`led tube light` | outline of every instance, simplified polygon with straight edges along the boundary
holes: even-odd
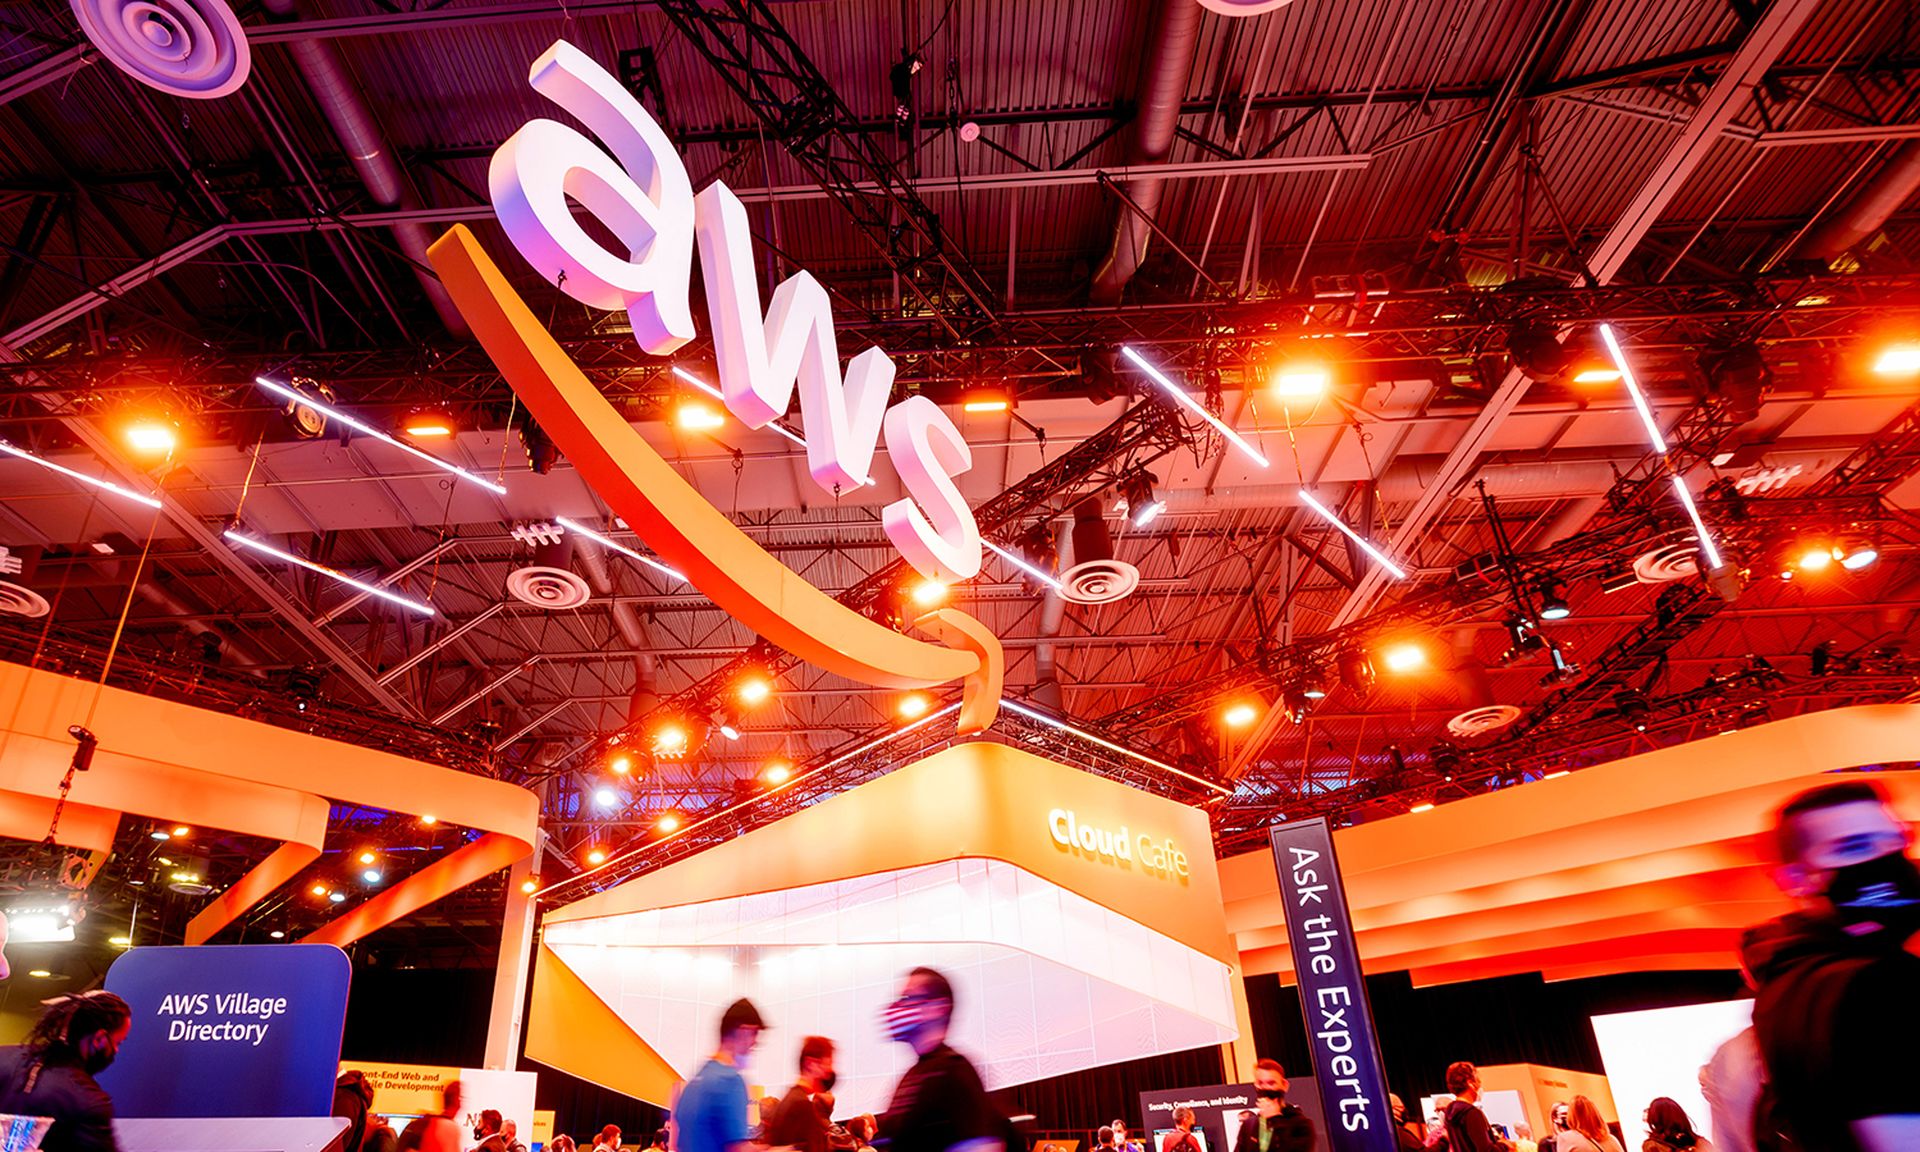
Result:
[[[313,562],[228,528],[224,534],[225,538],[235,543],[338,581],[367,594],[387,600],[421,614],[431,616],[437,614],[431,606],[347,575],[335,569]]]
[[[1130,345],[1120,348],[1123,354],[1181,404],[1207,421],[1236,447],[1264,468],[1269,466],[1269,461],[1250,443],[1238,434],[1235,430],[1215,416],[1177,384],[1138,354]]]
[[[31,462],[79,481],[156,509],[162,508],[160,500],[140,494],[107,480],[90,476],[32,454],[0,439],[0,451]]]
[[[1022,571],[1056,591],[1063,590],[1064,584],[1054,576],[1029,563],[1016,554],[999,546],[991,541],[983,538],[982,543],[984,547]]]
[[[617,542],[602,534],[563,517],[555,517],[555,522],[568,531],[577,533],[610,549],[657,570],[677,580],[688,582],[685,575],[655,559]]]
[[[1704,558],[1708,561],[1708,570],[1716,570],[1722,567],[1723,561],[1713,542],[1683,477],[1676,475],[1672,479],[1678,496],[1694,524]]]
[[[1319,502],[1304,489],[1299,494],[1301,500],[1361,548],[1364,552],[1387,570],[1397,579],[1406,579],[1408,574],[1371,543],[1344,523],[1335,513]]]
[[[1645,395],[1640,388],[1621,347],[1610,325],[1602,322],[1598,327],[1604,341],[1627,389],[1634,405],[1649,435],[1652,445],[1656,451],[1663,454],[1668,451],[1668,446],[1656,422]]]
[[[721,390],[701,380],[677,365],[671,369],[676,377],[714,398],[725,404],[725,397]],[[787,428],[775,420],[764,426],[803,448],[807,446],[805,439]],[[867,486],[876,486],[878,482],[870,476],[864,481]]]
[[[308,407],[363,434],[400,449],[437,468],[468,482],[482,487],[498,495],[506,495],[507,489],[474,473],[406,443],[359,420],[288,387],[262,377],[256,377],[256,384],[272,393],[297,404]]]

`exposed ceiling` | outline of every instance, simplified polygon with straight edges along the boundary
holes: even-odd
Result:
[[[277,0],[238,11],[252,43],[252,75],[229,97],[187,101],[140,85],[86,45],[66,6],[10,7],[0,141],[0,438],[85,473],[166,490],[164,516],[0,456],[0,543],[30,560],[19,580],[52,603],[46,618],[0,617],[7,652],[95,671],[125,612],[117,675],[522,780],[545,789],[556,881],[601,847],[616,860],[557,897],[695,849],[947,738],[940,721],[849,757],[900,726],[896,697],[783,659],[685,584],[582,539],[568,561],[590,598],[555,612],[510,597],[508,575],[536,561],[530,528],[566,516],[640,548],[566,462],[530,469],[524,414],[420,262],[427,238],[467,222],[593,378],[708,498],[807,580],[881,616],[896,608],[902,569],[878,522],[899,481],[835,498],[811,483],[800,448],[768,430],[685,431],[671,417],[688,386],[633,345],[623,314],[590,312],[541,281],[504,239],[485,196],[489,156],[523,122],[555,111],[525,85],[529,62],[562,35],[619,75],[677,139],[696,187],[723,178],[747,201],[770,278],[807,268],[834,294],[843,351],[880,343],[901,363],[898,386],[951,406],[975,453],[962,487],[995,542],[1070,546],[1073,506],[1093,496],[1139,589],[1111,605],[1064,604],[1000,559],[952,596],[1003,637],[1010,698],[1079,726],[1086,738],[1009,715],[1003,735],[1210,806],[1222,848],[1245,848],[1281,813],[1360,819],[1797,711],[1911,694],[1918,666],[1899,649],[1920,604],[1920,381],[1868,370],[1883,345],[1920,325],[1913,194],[1920,185],[1920,25],[1887,0],[1300,0],[1259,18],[1227,19],[1178,2],[961,0],[418,5]],[[1616,582],[1639,557],[1692,532],[1623,387],[1539,381],[1517,369],[1522,324],[1587,345],[1598,321],[1613,324],[1744,587]],[[461,429],[432,450],[508,488],[496,498],[365,436],[299,439],[254,375],[324,384],[342,409],[384,428],[421,405],[442,405]],[[691,753],[610,778],[606,738],[719,705],[749,665],[777,671],[777,693]],[[1126,343],[1176,373],[1270,458],[1263,469],[1176,407],[1115,353]],[[222,541],[225,526],[433,604],[431,621]],[[1872,541],[1877,564],[1777,579],[1781,550],[1821,532]],[[165,407],[185,434],[169,471],[133,460],[119,436],[128,417]],[[1428,669],[1362,686],[1349,656],[1407,637],[1427,646]],[[1275,364],[1310,353],[1333,370],[1326,397],[1283,405],[1266,387]],[[1304,484],[1411,573],[1397,582],[1298,501]],[[1571,611],[1510,659],[1510,617],[1536,617],[1546,576],[1563,582]],[[1168,510],[1141,528],[1114,508],[1123,480],[1147,472]],[[340,846],[410,834],[342,810]],[[771,796],[760,774],[776,760],[821,773]],[[1506,725],[1461,737],[1448,720],[1496,704]],[[964,413],[971,388],[1012,394],[1011,412]],[[922,61],[899,114],[892,74],[908,48]],[[1332,690],[1296,723],[1286,704],[1315,678]],[[669,811],[698,830],[661,842],[654,822]],[[703,339],[673,364],[711,378]],[[1734,348],[1758,348],[1765,374],[1729,367]],[[1180,768],[1176,776],[1093,742],[1093,737]],[[1224,725],[1224,707],[1256,705],[1244,730]],[[590,799],[605,784],[621,790],[611,815]]]

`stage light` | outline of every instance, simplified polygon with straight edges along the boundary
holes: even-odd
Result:
[[[362,874],[363,881],[369,884],[378,884],[382,878],[382,873],[376,869],[367,869]]]
[[[419,817],[419,822],[424,825],[429,826],[434,826],[438,822],[437,817],[431,814],[426,814]]]
[[[725,422],[724,416],[709,405],[699,401],[683,400],[676,407],[676,423],[681,429],[689,431],[710,431],[722,427]]]
[[[177,425],[165,420],[145,418],[128,425],[124,432],[124,437],[130,449],[139,456],[162,458],[171,456],[177,446],[179,437]]]
[[[171,835],[176,838],[183,838],[191,835],[191,829],[186,826],[182,825],[173,827],[171,831]]]
[[[1364,552],[1384,568],[1396,579],[1406,579],[1407,573],[1370,542],[1343,522],[1332,510],[1318,501],[1303,489],[1299,493],[1300,500],[1351,540]]]
[[[767,700],[773,694],[773,683],[769,678],[758,674],[750,674],[740,681],[737,693],[741,702],[750,706],[757,705]]]
[[[934,580],[921,580],[913,586],[909,597],[914,603],[923,607],[931,607],[944,603],[948,595],[948,589],[945,584]]]
[[[1232,445],[1264,468],[1269,466],[1269,461],[1251,444],[1168,377],[1129,346],[1122,346],[1121,352],[1178,403],[1199,416],[1223,435]]]
[[[337,891],[328,892],[328,900],[333,903],[337,904],[345,901],[347,897],[344,893]]]
[[[164,830],[156,830],[149,834],[153,840],[160,841],[167,841],[171,839],[171,833]]]
[[[371,851],[364,851],[358,856],[358,862],[364,865],[371,865],[375,863],[377,858],[376,854]]]
[[[1356,692],[1364,693],[1370,691],[1376,679],[1376,670],[1370,657],[1361,649],[1351,649],[1341,652],[1337,659],[1340,680]]]
[[[632,759],[629,754],[622,752],[613,755],[609,761],[609,770],[617,775],[628,775],[632,769]]]
[[[1646,398],[1640,388],[1621,347],[1610,325],[1603,323],[1598,329],[1629,393],[1633,404],[1648,434],[1650,442],[1655,451],[1664,454],[1668,451],[1668,446],[1660,430]]]
[[[763,772],[763,779],[770,785],[779,785],[788,781],[792,775],[792,770],[790,766],[782,762],[775,762],[767,766]]]
[[[269,933],[270,939],[279,940],[284,939],[286,935],[285,931],[276,929]]]
[[[160,856],[156,858],[158,863],[163,866],[170,867],[174,866],[175,862],[172,858],[165,856]]]
[[[961,405],[963,412],[976,414],[1006,412],[1011,409],[1011,400],[1007,393],[1001,390],[986,388],[969,389],[963,396]]]
[[[1324,673],[1314,668],[1306,673],[1301,684],[1301,693],[1308,701],[1318,701],[1324,699],[1328,696],[1328,689]]]
[[[1561,342],[1553,325],[1537,320],[1527,320],[1514,326],[1507,335],[1507,351],[1515,367],[1530,379],[1547,384],[1562,379],[1572,364],[1574,354]]]
[[[1165,511],[1167,506],[1166,501],[1154,491],[1155,477],[1143,471],[1137,471],[1123,479],[1119,486],[1119,492],[1131,525],[1136,528],[1144,528]]]
[[[539,882],[537,878],[530,878],[523,880],[520,886],[520,890],[523,894],[530,895],[536,892],[539,887]]]
[[[1290,721],[1296,724],[1302,723],[1311,710],[1312,702],[1299,688],[1286,688],[1281,693],[1281,706]]]
[[[1833,551],[1829,546],[1822,544],[1805,548],[1795,560],[1796,567],[1805,572],[1815,572],[1822,571],[1829,567],[1834,561]]]
[[[1549,574],[1541,577],[1536,585],[1540,603],[1540,617],[1545,620],[1561,620],[1571,615],[1571,608],[1566,596],[1565,582],[1555,575]]]
[[[1867,541],[1856,539],[1847,542],[1834,549],[1842,567],[1849,571],[1859,571],[1873,564],[1878,558],[1877,546]]]
[[[924,715],[931,708],[929,697],[919,693],[913,693],[901,698],[897,706],[898,713],[902,718],[914,719]]]
[[[741,738],[741,734],[739,730],[730,724],[723,722],[718,725],[718,729],[725,739],[732,741],[736,741]]]
[[[1222,714],[1222,720],[1229,728],[1243,728],[1249,726],[1258,718],[1259,709],[1250,702],[1239,702],[1229,706]]]
[[[16,908],[8,914],[8,938],[11,943],[65,943],[75,940],[74,923],[69,912],[64,909],[38,910]]]
[[[607,858],[607,853],[599,848],[594,848],[588,852],[586,858],[589,864],[597,866],[605,862]]]
[[[618,802],[618,795],[612,788],[600,787],[593,792],[593,800],[598,807],[607,808],[614,807]]]
[[[1878,375],[1890,377],[1909,377],[1920,374],[1920,344],[1910,343],[1897,343],[1886,346],[1879,354],[1872,365],[1872,371]]]
[[[669,812],[661,815],[656,822],[655,827],[660,833],[669,834],[679,829],[681,822],[679,817],[673,813]]]
[[[1382,651],[1382,662],[1389,671],[1400,674],[1410,673],[1424,668],[1429,660],[1425,648],[1415,642],[1408,641],[1391,644]]]
[[[36,968],[28,971],[30,977],[43,979],[52,977],[52,974],[49,970]]]
[[[654,730],[653,741],[656,754],[666,756],[676,756],[684,754],[688,750],[689,738],[687,730],[681,723],[669,721],[662,724]]]
[[[1747,424],[1759,416],[1762,403],[1774,381],[1773,371],[1756,345],[1746,342],[1705,357],[1702,365],[1710,396],[1719,400],[1726,419],[1735,424]]]
[[[687,577],[663,563],[564,517],[555,517],[555,522],[568,531],[579,534],[609,549],[655,569],[677,580],[686,582]]]
[[[724,402],[724,395],[721,390],[707,383],[676,365],[671,370],[676,377],[700,390],[715,399]],[[806,440],[775,421],[763,427],[778,434],[799,446],[806,448]],[[878,483],[870,476],[867,480],[868,486]]]
[[[1311,363],[1288,363],[1278,368],[1272,378],[1270,389],[1275,396],[1283,401],[1294,400],[1316,400],[1324,396],[1330,386],[1330,374],[1324,366]]]
[[[321,404],[297,391],[261,377],[256,377],[256,384],[281,398],[306,406],[365,435],[397,448],[439,469],[447,472],[467,482],[484,488],[498,495],[506,495],[505,487],[481,477],[389,435],[336,409]]]
[[[1433,810],[1436,806],[1434,802],[1430,801],[1424,801],[1413,804],[1408,810],[1410,814],[1415,814],[1427,812]]]
[[[131,947],[132,941],[130,937],[125,935],[117,935],[109,938],[110,945],[123,948]]]
[[[310,890],[312,895],[319,896],[327,896],[328,890],[324,885],[316,884]]]
[[[433,406],[413,409],[401,421],[401,431],[408,436],[416,439],[449,437],[455,432],[456,424],[450,413],[444,408]]]
[[[428,616],[436,615],[435,609],[427,604],[413,600],[376,585],[359,580],[331,568],[300,557],[253,538],[243,535],[229,528],[223,535],[229,541],[335,580],[365,593]]]
[[[1621,373],[1617,368],[1594,366],[1580,369],[1573,374],[1572,382],[1581,385],[1595,385],[1615,383],[1621,381]]]
[[[0,451],[21,459],[31,462],[81,482],[156,509],[162,508],[161,502],[156,498],[139,494],[110,481],[86,475],[23,450],[4,440],[0,440]]]

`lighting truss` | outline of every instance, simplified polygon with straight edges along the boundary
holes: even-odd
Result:
[[[440,470],[447,472],[464,481],[481,487],[497,495],[505,495],[507,491],[505,487],[406,443],[347,414],[289,387],[279,384],[264,377],[255,377],[258,386],[284,399],[312,409],[358,432],[401,450]]]
[[[362,592],[388,601],[423,615],[432,616],[437,613],[432,606],[406,597],[376,585],[357,579],[337,570],[300,557],[229,528],[224,534],[225,539],[241,546],[330,578]]]
[[[1264,468],[1269,466],[1269,462],[1261,452],[1232,428],[1209,411],[1184,389],[1143,357],[1129,345],[1122,345],[1121,353],[1139,368],[1169,395],[1184,407],[1199,416],[1223,435],[1231,444]]]
[[[1654,451],[1663,455],[1668,451],[1668,445],[1652,413],[1650,406],[1624,353],[1610,323],[1601,323],[1598,328],[1647,433]]]
[[[0,451],[30,462],[78,481],[155,509],[163,507],[161,501],[156,498],[140,494],[105,479],[89,476],[21,449],[4,440],[0,440]]]

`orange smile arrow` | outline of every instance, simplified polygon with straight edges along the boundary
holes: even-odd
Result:
[[[996,637],[975,618],[953,609],[941,609],[915,622],[943,642],[935,645],[896,632],[834,600],[770,555],[690,486],[601,395],[519,297],[467,228],[457,225],[429,247],[429,260],[484,348],[543,429],[593,489],[667,562],[723,609],[762,636],[805,661],[855,681],[886,688],[925,688],[964,679],[959,728],[964,734],[986,729],[996,715],[1004,674],[1004,653]]]

